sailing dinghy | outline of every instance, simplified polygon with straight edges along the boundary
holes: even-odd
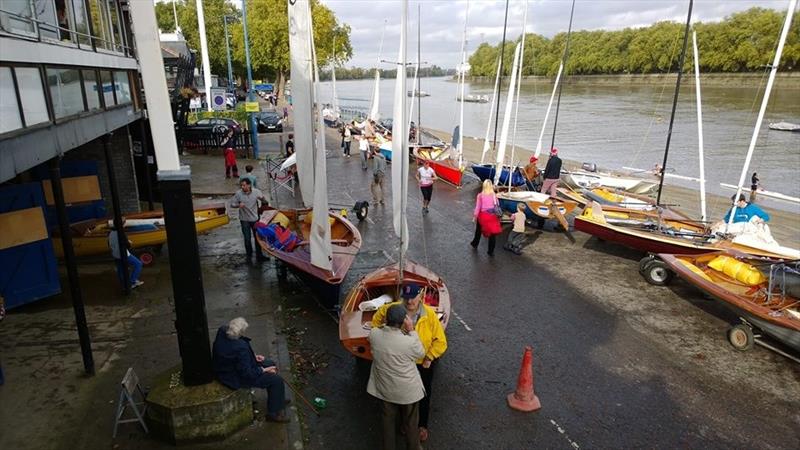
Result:
[[[393,150],[399,157],[392,166],[392,190],[393,222],[395,234],[400,238],[399,262],[380,268],[361,279],[350,291],[340,313],[339,322],[339,340],[347,351],[360,358],[371,360],[372,356],[368,339],[372,317],[378,303],[394,301],[403,285],[413,282],[421,286],[425,291],[423,302],[434,309],[443,327],[447,326],[451,313],[451,301],[448,289],[443,279],[427,268],[406,258],[408,242],[408,228],[406,220],[406,212],[408,181],[408,130],[409,124],[406,105],[406,77],[405,70],[398,70],[394,95]],[[398,62],[398,67],[404,67],[407,59],[406,44],[408,0],[404,0],[402,5],[400,48]]]

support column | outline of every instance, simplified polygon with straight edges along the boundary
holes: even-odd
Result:
[[[145,189],[146,197],[149,211],[153,211],[154,209],[152,190],[151,177],[149,159],[149,147],[148,145],[149,141],[147,131],[145,124],[146,117],[142,117],[139,121],[141,150],[144,158],[144,175],[146,180]]]
[[[129,295],[131,290],[131,286],[127,262],[128,242],[123,225],[119,195],[111,153],[111,138],[114,134],[107,134],[103,136],[103,145],[112,201],[114,227],[117,232],[118,242],[118,246],[120,253],[123,283],[122,289],[125,295]]]
[[[72,243],[63,190],[60,171],[60,156],[50,160],[50,177],[59,226],[65,264],[67,271],[71,297],[82,355],[85,373],[90,376],[94,375],[95,371],[93,356],[91,348],[91,339],[87,324],[77,268],[77,264]]]
[[[205,304],[202,275],[194,216],[190,182],[190,168],[184,165],[179,171],[159,171],[159,186],[161,191],[167,234],[176,318],[175,323],[182,362],[182,375],[185,386],[201,385],[213,381],[214,377],[212,367],[211,352]]]

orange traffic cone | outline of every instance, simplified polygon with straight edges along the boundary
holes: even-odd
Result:
[[[526,346],[518,378],[516,391],[507,396],[509,406],[514,409],[525,412],[529,412],[537,410],[541,408],[540,401],[534,392],[533,379],[532,350],[531,346]]]

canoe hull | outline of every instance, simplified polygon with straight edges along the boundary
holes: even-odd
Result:
[[[494,181],[495,173],[495,169],[494,165],[486,164],[473,164],[472,169],[476,176],[482,181],[484,181],[488,179]],[[512,187],[522,186],[526,184],[524,177],[518,171],[514,171],[512,178]],[[499,177],[499,184],[506,186],[508,185],[509,177],[509,167],[504,165]]]
[[[356,357],[372,361],[372,355],[368,338],[369,329],[364,327],[365,323],[371,322],[373,311],[360,311],[358,306],[362,301],[370,300],[369,296],[384,292],[395,293],[399,272],[398,264],[393,264],[376,270],[362,278],[349,292],[340,313],[339,328],[339,335],[340,341],[344,348]],[[440,316],[441,325],[446,328],[451,314],[451,301],[448,289],[444,282],[438,275],[426,268],[412,261],[407,261],[403,274],[403,283],[414,282],[433,290],[438,301],[438,305],[432,306]],[[397,298],[396,294],[391,297]]]

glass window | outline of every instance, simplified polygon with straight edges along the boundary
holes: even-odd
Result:
[[[29,19],[32,17],[30,0],[2,0],[0,9],[5,12],[0,12],[0,29],[10,32],[21,32],[24,34],[34,34],[34,29],[33,24]]]
[[[14,69],[17,80],[17,84],[24,115],[26,126],[30,126],[49,121],[49,117],[42,83],[40,70],[37,68],[18,67]]]
[[[58,26],[59,22],[56,11],[54,0],[33,0],[32,2],[35,16],[39,21],[44,22],[39,24],[41,35],[52,39],[59,39]],[[63,3],[63,0],[59,0]]]
[[[101,81],[104,101],[106,108],[114,106],[116,104],[114,96],[114,89],[113,85],[111,72],[105,71],[100,72],[101,77]]]
[[[110,20],[111,33],[116,46],[113,48],[117,51],[122,52],[124,44],[122,29],[120,25],[121,22],[116,0],[106,0],[107,2]]]
[[[48,84],[53,105],[54,114],[56,118],[63,118],[84,111],[84,104],[79,75],[79,71],[74,69],[47,68],[47,74]]]
[[[93,34],[96,38],[95,43],[96,47],[111,49],[111,42],[110,29],[108,25],[108,15],[107,6],[104,0],[89,0]]]
[[[82,73],[84,85],[84,89],[88,108],[89,110],[100,109],[100,98],[96,72],[92,70],[83,70]]]
[[[129,82],[128,73],[124,71],[114,71],[114,80],[117,99],[117,104],[124,104],[131,103],[131,97],[130,86]]]
[[[84,0],[71,0],[72,10],[73,15],[69,17],[75,21],[73,28],[78,33],[83,33],[77,35],[78,42],[82,45],[91,45],[89,37],[88,17],[86,9],[86,4]]]
[[[11,69],[7,67],[0,67],[0,133],[4,133],[8,131],[14,130],[22,127],[22,123],[17,102],[17,98],[14,87]]]

